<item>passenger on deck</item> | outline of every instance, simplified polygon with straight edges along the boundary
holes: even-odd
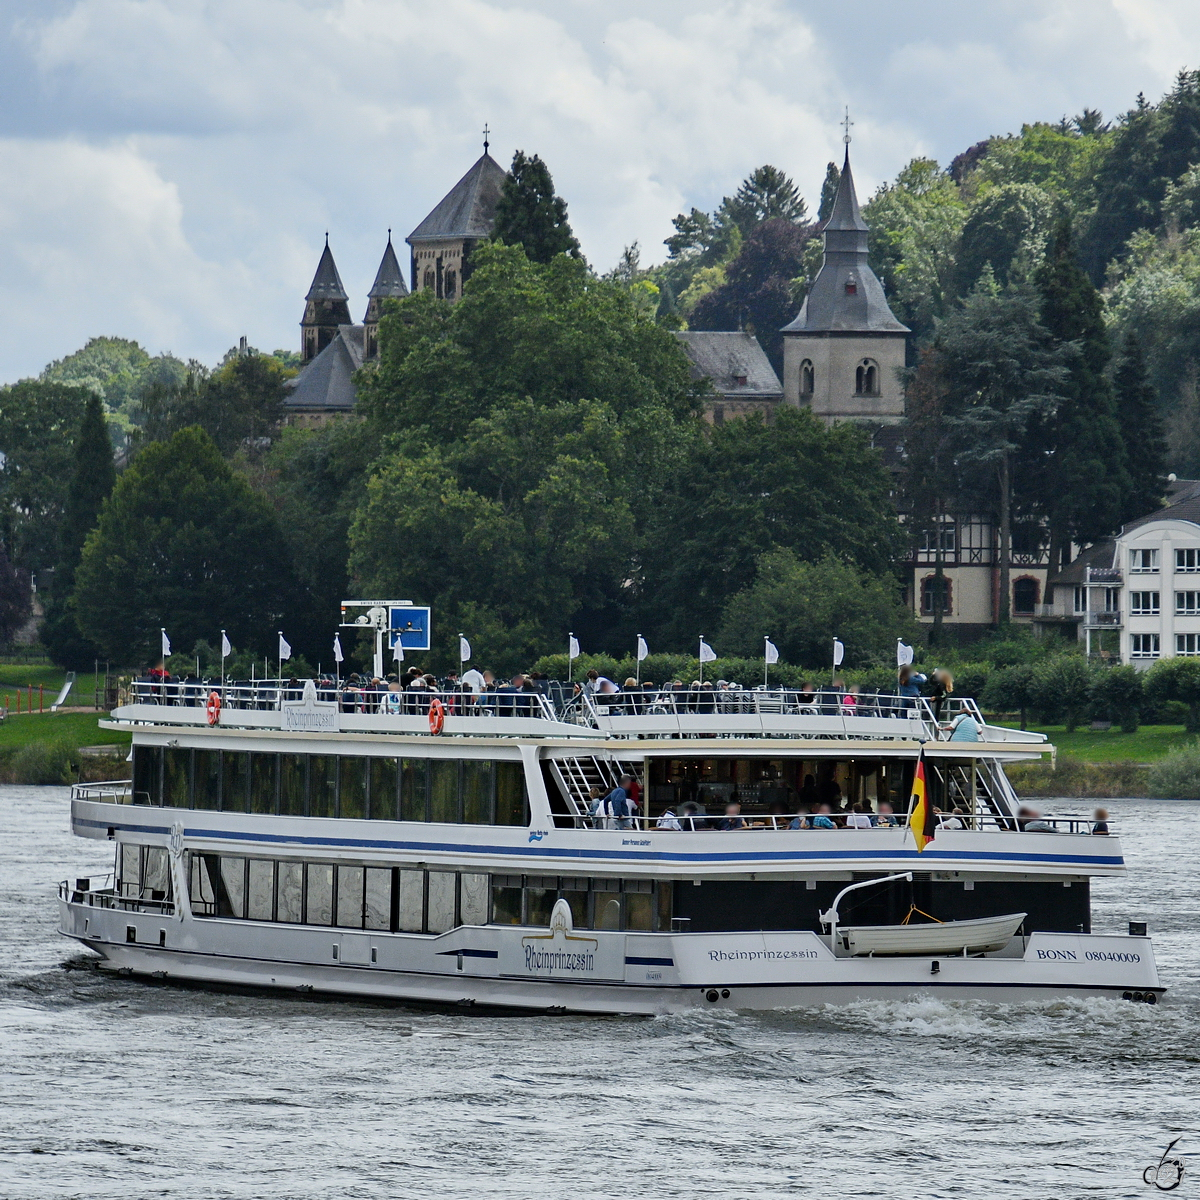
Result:
[[[931,671],[930,682],[930,691],[931,705],[935,721],[940,723],[947,698],[954,690],[953,678],[950,672],[943,668],[936,668]]]
[[[746,828],[746,822],[741,816],[741,806],[737,803],[729,803],[725,809],[725,815],[719,824],[718,828],[723,831],[741,830]]]
[[[958,714],[951,723],[938,727],[944,732],[949,732],[949,741],[972,742],[978,742],[980,738],[980,725],[969,712],[964,711]]]
[[[797,814],[791,821],[788,828],[794,830],[811,828],[811,821],[809,808],[802,806],[800,810]]]
[[[898,823],[893,811],[892,805],[886,801],[879,801],[877,808],[877,813],[875,817],[875,824],[878,826],[897,827]]]
[[[477,696],[484,690],[485,684],[485,679],[483,674],[476,669],[471,668],[462,675],[462,685],[472,693]]]
[[[659,829],[680,831],[683,827],[674,811],[669,808],[656,819],[656,828]]]
[[[818,801],[816,784],[814,775],[810,773],[805,775],[799,797],[799,809],[804,813],[815,811]]]
[[[1058,832],[1052,824],[1042,819],[1042,815],[1035,809],[1029,806],[1022,806],[1018,809],[1017,818],[1018,827],[1024,831],[1053,833]]]
[[[621,776],[621,783],[600,800],[591,814],[596,818],[597,827],[608,829],[628,829],[632,827],[627,792],[624,785],[631,781],[629,776]]]
[[[811,820],[811,828],[816,829],[836,829],[837,827],[831,816],[831,807],[827,804],[821,804],[816,814]]]
[[[1096,835],[1108,835],[1110,831],[1108,823],[1109,816],[1106,809],[1102,808],[1097,808],[1093,814],[1091,834]]]
[[[871,820],[864,807],[861,803],[856,803],[847,817],[845,828],[871,828],[872,824]]]
[[[909,717],[915,715],[916,701],[920,694],[920,685],[927,683],[927,677],[923,674],[916,672],[909,663],[899,667],[898,674],[897,693],[902,699],[900,710],[901,715]]]
[[[683,829],[690,831],[702,830],[706,828],[706,822],[702,819],[699,805],[693,800],[686,800],[679,808],[679,818]]]
[[[804,682],[801,687],[797,697],[800,713],[807,715],[815,715],[817,711],[816,704],[816,692],[813,684],[809,682]]]
[[[960,817],[967,815],[956,807],[951,815],[946,815],[936,806],[933,811],[938,820],[938,828],[945,830],[960,830],[966,827]]]

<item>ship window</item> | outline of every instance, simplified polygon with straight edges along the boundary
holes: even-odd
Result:
[[[126,897],[137,897],[140,893],[140,846],[128,843],[121,843],[118,857],[119,895]]]
[[[492,823],[493,765],[490,760],[462,760],[462,819],[463,823],[486,824]]]
[[[224,905],[218,897],[218,915],[244,919],[246,913],[245,907],[246,895],[246,868],[247,860],[239,858],[222,857],[220,861],[220,881],[224,891]],[[227,907],[227,911],[222,910]]]
[[[404,759],[402,766],[401,791],[401,819],[408,821],[424,821],[428,819],[427,810],[427,759]]]
[[[277,922],[300,923],[302,919],[303,879],[303,863],[282,861],[277,864]]]
[[[619,894],[603,892],[597,892],[595,896],[595,928],[599,929],[618,930],[621,926],[621,898]]]
[[[249,920],[268,921],[273,920],[274,863],[268,860],[249,859],[246,915]]]
[[[250,770],[249,765],[250,755],[245,752],[222,751],[222,811],[246,812],[248,808],[248,799]]]
[[[251,759],[251,802],[250,811],[257,814],[272,814],[276,813],[277,769],[277,756],[273,754],[252,754]]]
[[[501,762],[496,763],[496,790],[495,821],[496,825],[524,826],[528,823],[523,762]]]
[[[435,760],[429,762],[430,786],[430,821],[442,823],[456,823],[459,818],[458,806],[459,766],[458,760]]]
[[[164,753],[164,779],[163,798],[164,806],[169,807],[186,809],[191,807],[190,789],[191,779],[191,749],[167,747]]]
[[[345,819],[363,819],[366,815],[366,759],[359,757],[341,757],[339,764],[339,801],[338,816]]]
[[[454,928],[457,924],[456,903],[456,890],[457,877],[453,872],[428,871],[427,911],[427,928],[430,933],[444,933]]]
[[[392,868],[365,868],[365,896],[364,900],[365,928],[375,930],[387,930],[391,929],[392,887]]]
[[[394,758],[383,758],[375,757],[370,759],[370,815],[371,819],[395,820],[397,816],[397,799],[399,760]]]
[[[328,926],[333,924],[333,883],[334,869],[332,865],[309,863],[306,867],[305,916],[306,923]]]
[[[215,856],[203,856],[199,854],[191,854],[188,873],[189,885],[189,896],[193,912],[197,915],[212,915],[217,911],[216,900],[217,889],[214,883],[214,877],[219,868],[219,859]]]
[[[417,870],[407,870],[401,869],[398,873],[398,930],[421,933],[424,929],[425,872]]]
[[[548,926],[552,909],[557,897],[557,877],[548,877],[530,876],[526,880],[524,925]]]
[[[337,761],[334,756],[311,756],[309,760],[309,816],[331,818],[336,816]]]
[[[198,809],[215,810],[220,809],[221,767],[221,750],[195,750],[194,755],[194,806]]]
[[[133,779],[134,802],[138,804],[153,805],[161,805],[161,788],[162,748],[155,746],[135,746],[134,750]]]
[[[463,873],[460,877],[460,919],[462,924],[483,925],[488,923],[489,878],[486,874],[474,873]]]
[[[306,756],[298,754],[281,754],[279,758],[279,811],[281,815],[306,816]]]
[[[363,928],[364,868],[360,867],[339,865],[337,872],[337,887],[336,924],[341,927],[352,928]]]
[[[142,868],[141,894],[144,899],[164,899],[170,894],[170,871],[167,850],[162,847],[145,847]]]
[[[522,917],[522,889],[520,876],[499,876],[492,876],[492,908],[491,923],[520,925]]]

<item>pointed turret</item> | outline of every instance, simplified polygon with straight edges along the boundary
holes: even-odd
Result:
[[[325,246],[306,298],[306,306],[301,324],[302,334],[302,362],[310,361],[335,338],[339,325],[351,325],[347,294],[339,275],[326,235]]]
[[[373,284],[368,294],[368,305],[364,319],[366,342],[366,354],[368,358],[375,357],[378,351],[377,333],[385,299],[405,297],[409,293],[393,247],[389,228],[387,244]]]
[[[808,406],[828,420],[845,419],[898,420],[903,414],[903,394],[898,376],[905,363],[905,338],[909,330],[892,314],[882,287],[868,263],[868,227],[861,214],[851,169],[848,145],[832,209],[822,229],[824,251],[822,265],[795,320],[783,329],[785,341],[784,389],[787,402]]]
[[[433,290],[440,299],[457,300],[470,271],[469,253],[478,241],[491,237],[496,210],[507,173],[489,154],[485,144],[485,152],[406,239],[411,248],[411,291]]]

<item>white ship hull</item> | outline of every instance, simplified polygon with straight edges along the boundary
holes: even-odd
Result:
[[[1007,1002],[1093,996],[1157,1001],[1161,991],[1149,938],[1047,933],[1018,937],[998,955],[891,958],[836,957],[823,939],[810,932],[775,933],[637,934],[596,930],[554,934],[541,927],[462,927],[438,936],[315,929],[212,919],[160,917],[62,900],[61,930],[103,956],[105,968],[178,981],[353,996],[380,1000],[587,1013],[662,1014],[708,1008],[763,1010],[935,995],[948,999],[988,999]]]

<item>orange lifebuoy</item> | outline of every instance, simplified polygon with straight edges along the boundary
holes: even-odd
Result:
[[[429,712],[429,726],[432,734],[439,734],[443,731],[445,720],[445,708],[441,700],[436,698],[431,701]]]
[[[221,706],[221,700],[219,694],[215,691],[211,691],[208,698],[206,708],[208,725],[216,725],[219,721]]]

